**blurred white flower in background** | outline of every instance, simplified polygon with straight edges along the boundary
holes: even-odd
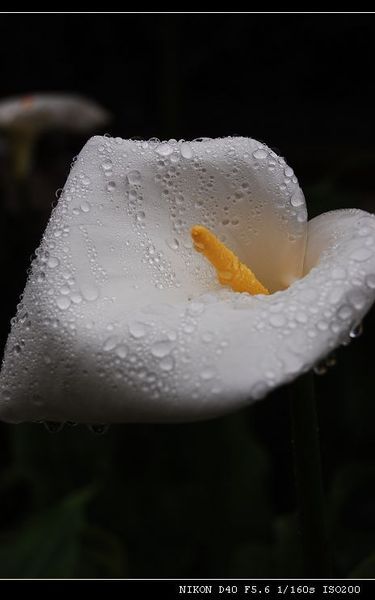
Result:
[[[13,176],[21,179],[27,176],[31,166],[34,146],[39,136],[48,130],[55,129],[76,133],[92,131],[107,124],[110,120],[109,112],[92,100],[79,95],[64,93],[37,93],[15,97],[0,99],[0,129],[7,137],[12,156]]]

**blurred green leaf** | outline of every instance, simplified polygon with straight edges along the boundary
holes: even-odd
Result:
[[[336,551],[336,564],[340,575],[346,576],[364,557],[370,555],[373,551],[375,532],[375,517],[373,507],[373,501],[375,493],[375,466],[371,464],[352,462],[339,470],[331,487],[330,500],[330,517],[333,538]]]
[[[272,578],[276,576],[275,551],[273,544],[263,544],[259,542],[249,542],[240,545],[234,550],[230,565],[229,576],[235,578],[248,578],[250,572],[252,578]]]
[[[92,496],[92,489],[87,489],[71,495],[57,506],[34,517],[22,527],[2,535],[0,539],[0,576],[4,578],[68,578],[73,577],[79,551],[79,538],[85,525],[85,509]]]
[[[297,513],[284,515],[276,520],[275,526],[276,530],[275,558],[276,570],[274,577],[299,578],[304,576],[303,556],[301,550],[301,540],[299,532],[299,526]]]
[[[119,538],[112,532],[107,531],[98,527],[90,526],[84,530],[81,543],[80,556],[75,576],[82,578],[123,578],[128,576],[127,558],[124,547]]]
[[[349,576],[351,578],[375,578],[375,553],[373,553],[365,559],[358,565],[352,570]]]
[[[97,482],[106,472],[110,465],[110,453],[112,449],[113,437],[111,429],[107,435],[100,436],[94,435],[84,426],[71,427],[66,425],[61,432],[54,434],[50,433],[40,424],[19,424],[12,429],[12,441],[13,469],[30,480],[36,504],[40,507],[57,502],[61,498],[75,490],[80,489]]]
[[[351,572],[349,576],[354,579],[366,579],[371,578],[371,579],[375,578],[375,553],[373,553],[355,567]]]

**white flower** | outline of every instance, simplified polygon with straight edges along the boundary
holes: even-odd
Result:
[[[94,101],[78,95],[66,93],[39,93],[2,99],[0,101],[0,128],[8,137],[13,175],[17,179],[23,179],[29,173],[32,161],[32,155],[36,141],[41,134],[50,129],[60,129],[77,133],[93,130],[108,123],[110,119],[110,114]]]
[[[361,210],[342,210],[324,214],[307,223],[306,202],[291,168],[268,147],[252,139],[232,138],[186,142],[132,141],[95,137],[88,142],[77,159],[46,230],[7,343],[0,379],[0,418],[11,422],[48,420],[99,423],[134,421],[179,421],[209,418],[240,408],[308,370],[343,342],[369,309],[375,298],[375,217]],[[190,231],[196,223],[208,227],[251,268],[271,295],[237,293],[218,284],[214,268],[192,246]]]
[[[109,121],[109,113],[95,102],[79,95],[64,93],[37,93],[22,96],[0,99],[0,128],[16,131],[27,131],[36,134],[53,127],[62,127],[66,130],[75,131],[85,131],[101,126]]]

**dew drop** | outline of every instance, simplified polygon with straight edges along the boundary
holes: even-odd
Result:
[[[107,433],[109,429],[109,425],[103,424],[97,424],[93,425],[88,425],[88,429],[93,433],[97,435],[103,435]]]
[[[326,365],[329,369],[330,368],[334,367],[337,363],[337,359],[335,354],[334,352],[330,354],[329,354],[325,360]]]
[[[205,308],[203,303],[193,301],[190,304],[187,311],[191,316],[195,316],[203,313]]]
[[[82,301],[82,297],[81,295],[77,293],[73,293],[71,296],[71,301],[75,304],[80,304]]]
[[[168,372],[172,371],[174,367],[174,358],[171,356],[169,355],[163,358],[162,358],[159,364],[160,367],[163,371]]]
[[[355,339],[361,336],[363,332],[363,326],[362,322],[353,327],[350,332],[349,334],[350,338]]]
[[[50,257],[47,262],[47,266],[52,269],[57,267],[59,264],[59,260],[55,257]]]
[[[112,350],[116,347],[118,342],[118,338],[114,336],[109,336],[111,337],[107,338],[103,345],[103,350],[106,352],[108,352]]]
[[[358,262],[362,262],[367,260],[371,257],[373,256],[373,251],[365,247],[361,248],[355,249],[351,256],[352,259]]]
[[[344,321],[348,319],[352,316],[353,312],[352,308],[346,304],[339,309],[338,314],[339,318]]]
[[[86,301],[95,301],[99,296],[99,290],[95,285],[90,283],[86,283],[81,285],[81,293],[83,297]]]
[[[90,210],[91,206],[90,206],[89,202],[82,202],[80,207],[82,212],[90,212]]]
[[[113,165],[112,161],[110,159],[106,159],[102,164],[102,167],[104,171],[108,171],[112,169]]]
[[[296,208],[302,206],[304,203],[304,198],[301,192],[299,190],[293,194],[290,201],[292,206]]]
[[[206,367],[201,371],[200,376],[203,380],[210,380],[214,378],[216,374],[216,372],[214,368]]]
[[[158,341],[153,344],[151,350],[152,355],[158,358],[162,358],[168,355],[171,351],[173,347],[173,344],[168,340],[161,340],[163,341]]]
[[[168,156],[173,153],[173,148],[170,144],[166,143],[160,143],[162,144],[158,145],[156,149],[155,148],[156,153],[160,155],[161,156]]]
[[[251,394],[254,399],[260,399],[264,397],[267,392],[268,388],[267,384],[262,382],[257,382],[253,387],[251,391]]]
[[[70,306],[71,302],[70,298],[62,295],[57,297],[56,302],[57,305],[61,310],[65,310]]]
[[[141,183],[141,173],[137,170],[132,170],[134,171],[130,171],[127,176],[130,184],[136,185]]]
[[[106,187],[106,188],[108,192],[113,192],[116,188],[116,183],[113,181],[109,181]]]
[[[253,157],[258,160],[259,158],[259,160],[267,158],[268,154],[269,153],[265,150],[261,148],[260,148],[253,152]]]
[[[146,333],[146,327],[143,323],[136,321],[129,325],[129,331],[132,336],[137,339],[144,337]]]
[[[285,176],[289,178],[293,177],[294,173],[293,169],[288,166],[287,166],[284,171]]]
[[[313,370],[315,374],[321,376],[326,374],[328,370],[327,366],[325,361],[321,361],[314,366]]]
[[[175,238],[170,238],[166,240],[166,245],[167,243],[168,247],[175,251],[178,250],[179,246],[179,241]]]
[[[336,267],[332,269],[331,275],[333,279],[340,280],[345,279],[347,275],[346,271],[347,270],[342,267]]]
[[[185,159],[189,159],[192,158],[193,154],[192,148],[190,144],[186,142],[183,142],[181,145],[180,150],[181,154]]]
[[[286,321],[285,316],[281,314],[274,314],[270,317],[269,321],[272,326],[278,328],[278,327],[282,327],[285,323]]]
[[[43,423],[45,428],[46,428],[49,433],[56,433],[60,432],[63,428],[64,427],[64,423],[47,421]]]
[[[353,290],[348,296],[349,301],[350,303],[355,309],[360,310],[365,306],[366,302],[366,298],[364,294],[359,290]]]
[[[128,352],[128,349],[126,345],[122,344],[118,346],[117,347],[115,351],[116,355],[120,358],[123,359],[127,356]]]

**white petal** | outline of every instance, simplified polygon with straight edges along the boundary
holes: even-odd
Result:
[[[17,97],[7,98],[0,101],[0,127],[19,130],[23,129],[39,131],[54,127],[63,127],[68,130],[83,131],[93,129],[106,123],[110,120],[109,113],[92,100],[73,94],[63,94],[43,93]]]
[[[91,422],[186,420],[220,414],[258,396],[299,371],[302,362],[291,350],[286,360],[282,352],[289,333],[287,302],[292,289],[267,297],[250,297],[219,289],[212,268],[191,248],[190,227],[198,222],[209,226],[253,269],[261,281],[273,290],[283,287],[301,274],[305,246],[306,212],[303,195],[290,168],[270,150],[255,140],[232,138],[194,142],[128,142],[96,137],[89,141],[76,162],[48,226],[7,345],[1,377],[0,415],[4,420],[71,420]]]

